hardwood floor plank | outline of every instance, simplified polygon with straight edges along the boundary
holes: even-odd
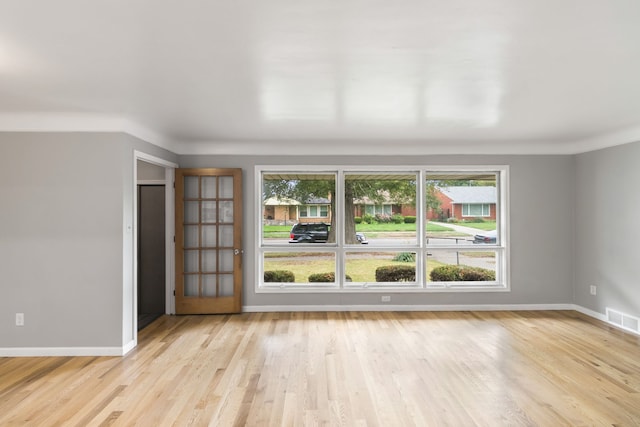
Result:
[[[33,426],[107,425],[112,426],[284,426],[481,426],[640,425],[640,339],[573,311],[545,312],[525,311],[519,312],[403,312],[260,313],[217,316],[165,316],[140,332],[138,347],[125,357],[98,357],[0,358],[0,425]]]

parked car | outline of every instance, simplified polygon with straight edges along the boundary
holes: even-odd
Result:
[[[298,223],[293,226],[290,232],[290,239],[289,243],[324,243],[327,241],[329,232],[330,225],[325,223]],[[368,244],[365,234],[357,231],[356,236],[359,243],[364,244]]]
[[[474,237],[473,243],[478,244],[495,244],[497,240],[497,230],[492,230],[484,233],[476,234]]]

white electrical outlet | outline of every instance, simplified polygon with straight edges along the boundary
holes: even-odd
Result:
[[[595,285],[591,285],[590,288],[590,294],[592,295],[596,295],[597,293],[597,287]]]
[[[391,296],[382,296],[381,298],[381,302],[391,302]]]
[[[18,326],[24,326],[24,313],[16,313],[15,322],[17,327]]]

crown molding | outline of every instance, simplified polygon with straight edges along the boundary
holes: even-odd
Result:
[[[90,113],[0,113],[0,132],[113,132],[124,133],[175,153],[175,147],[167,137],[125,117],[114,115],[106,115]]]
[[[498,141],[478,140],[474,141],[438,140],[394,140],[393,142],[376,140],[367,141],[364,154],[361,140],[304,141],[292,140],[251,140],[173,141],[165,135],[122,116],[90,113],[0,113],[0,132],[122,132],[179,155],[272,155],[276,152],[278,156],[331,154],[350,155],[395,155],[405,152],[414,155],[458,155],[463,154],[486,155],[573,155],[640,141],[640,126],[633,126],[572,141],[542,141],[534,140]],[[317,147],[321,147],[320,154]]]

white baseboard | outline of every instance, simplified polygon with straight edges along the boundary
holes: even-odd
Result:
[[[123,346],[121,355],[125,355],[128,353],[137,346],[137,340],[133,340]]]
[[[416,311],[535,311],[571,310],[576,311],[603,322],[619,330],[640,336],[638,332],[618,325],[609,321],[606,315],[575,304],[509,304],[505,305],[348,305],[314,305],[292,306],[288,305],[278,306],[244,306],[242,311],[247,313],[258,312],[327,312],[332,311],[336,312],[359,311],[363,312],[378,311],[397,311],[401,312]]]
[[[606,317],[606,315],[578,305],[574,305],[573,308],[574,310],[593,318],[608,323]]]
[[[640,336],[640,332],[636,330],[622,326],[612,322],[607,318],[607,314],[603,314],[586,308],[581,306],[575,305],[574,308],[577,311],[590,317],[594,318],[603,322],[610,326],[611,326],[617,329],[625,332],[630,333],[636,336]]]
[[[311,305],[293,306],[289,305],[275,306],[244,306],[242,311],[247,313],[270,312],[326,312],[333,311],[337,312],[358,311],[465,311],[533,311],[574,310],[593,318],[604,322],[620,330],[636,335],[640,335],[634,332],[607,321],[606,315],[575,304],[527,304],[483,305],[478,305]],[[132,341],[121,347],[37,347],[15,348],[0,348],[0,357],[36,357],[59,356],[123,356],[136,347],[136,342]]]
[[[0,357],[55,357],[78,356],[122,356],[125,354],[124,347],[29,347],[17,348],[0,348]]]
[[[344,312],[349,311],[513,311],[536,310],[575,310],[574,304],[515,304],[501,305],[496,305],[309,305],[293,306],[289,305],[275,306],[243,306],[243,312],[311,312],[334,311]]]

